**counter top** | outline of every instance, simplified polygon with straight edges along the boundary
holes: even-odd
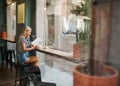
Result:
[[[71,61],[75,63],[78,63],[82,61],[85,61],[85,59],[77,59],[73,58],[73,52],[68,53],[70,52],[66,52],[58,50],[48,48],[48,49],[41,48],[37,48],[37,51],[47,54],[54,55],[58,57],[59,58],[65,59]]]

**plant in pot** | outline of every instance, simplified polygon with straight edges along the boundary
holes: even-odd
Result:
[[[79,25],[77,26],[82,25],[83,26],[83,22],[85,25],[85,21],[88,21],[89,19],[87,16],[87,9],[86,0],[84,0],[82,1],[76,5],[72,6],[71,10],[70,8],[71,13],[76,15],[76,18],[79,20],[77,21],[81,21],[81,25],[80,22],[78,22]],[[81,31],[81,29],[82,29],[86,29],[83,27],[82,26],[80,30],[80,28],[77,28],[76,33],[76,42],[73,46],[73,58],[76,59],[81,59],[81,53],[80,55],[81,51],[81,48],[83,44],[84,43],[81,43],[86,41],[85,35],[86,35],[85,31]]]
[[[97,4],[95,3],[98,3],[94,0],[94,3],[92,5],[92,16],[91,27],[91,31],[92,33],[90,37],[91,37],[90,42],[90,54],[89,59],[85,61],[83,65],[78,65],[74,67],[73,72],[73,86],[117,86],[118,82],[118,71],[112,67],[105,65],[106,58],[107,56],[107,52],[109,52],[108,48],[106,47],[110,47],[106,45],[108,45],[108,35],[105,31],[106,27],[108,30],[109,23],[107,19],[103,21],[105,22],[103,23],[107,26],[102,27],[100,26],[101,24],[101,20],[102,22],[100,15],[101,15],[106,18],[107,17],[109,20],[109,16],[108,15],[106,16],[106,10],[104,10],[105,8],[104,9],[100,9],[100,6],[97,10]],[[99,8],[99,12],[102,11],[102,14],[99,14],[99,15],[96,13]],[[97,22],[96,24],[96,20],[97,18]],[[104,16],[103,14],[104,11]],[[108,4],[107,6],[109,6]],[[99,24],[98,22],[99,20]],[[97,25],[97,29],[96,27]],[[104,33],[104,37],[103,35]],[[103,33],[100,33],[101,32]]]
[[[80,50],[79,37],[79,30],[76,30],[76,42],[73,46],[73,58],[78,59],[80,59]]]
[[[1,25],[2,30],[1,34],[1,38],[6,38],[7,37],[6,32],[6,25],[4,24]]]
[[[73,45],[73,56],[75,59],[79,59],[83,60],[87,58],[81,58],[81,53],[83,52],[84,53],[88,52],[89,40],[88,36],[89,34],[89,33],[85,31],[81,31],[81,33],[78,29],[76,32],[76,44]],[[86,51],[86,52],[83,51],[87,50]],[[86,48],[87,48],[87,49],[86,50]]]

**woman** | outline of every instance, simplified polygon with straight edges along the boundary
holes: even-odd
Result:
[[[28,56],[28,52],[35,49],[37,47],[30,44],[29,43],[29,37],[31,34],[31,28],[28,26],[27,26],[23,28],[19,36],[18,43],[18,53],[20,57],[19,60],[20,58],[20,62],[27,63],[31,63],[34,65],[32,66],[38,67],[39,62],[37,57],[33,56]]]

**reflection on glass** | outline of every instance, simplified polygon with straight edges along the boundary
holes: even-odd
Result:
[[[89,39],[90,29],[90,21],[89,14],[85,14],[81,15],[82,13],[76,15],[76,13],[73,13],[75,12],[78,11],[79,13],[79,10],[75,9],[74,10],[74,12],[72,11],[70,10],[73,10],[71,9],[76,8],[77,8],[78,4],[80,9],[81,9],[85,8],[85,12],[81,12],[86,13],[87,10],[88,12],[88,9],[86,9],[88,5],[85,4],[90,4],[89,2],[85,3],[85,1],[84,0],[80,1],[82,0],[69,0],[71,1],[65,0],[51,0],[49,5],[46,5],[46,12],[47,20],[48,24],[46,23],[45,27],[49,26],[48,27],[48,33],[47,35],[48,45],[54,47],[55,49],[62,50],[68,52],[72,52],[73,44],[77,43],[76,42],[76,32],[79,31],[79,35],[78,39],[79,39],[81,43],[81,39],[83,42],[86,37],[86,35],[88,39],[85,40],[88,40]],[[80,6],[82,2],[83,5],[84,3],[83,7]],[[69,42],[65,42],[66,39]],[[83,33],[84,35],[84,36],[82,35]]]

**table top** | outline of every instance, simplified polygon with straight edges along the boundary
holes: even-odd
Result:
[[[13,39],[5,38],[1,38],[0,36],[0,40],[1,39],[5,41],[12,42],[10,43],[15,43],[17,42]]]
[[[65,59],[71,61],[75,63],[79,63],[80,61],[84,61],[86,59],[77,59],[73,58],[73,52],[66,52],[58,50],[48,48],[48,49],[41,48],[37,48],[37,51],[47,54],[54,55],[60,58]]]
[[[61,56],[67,57],[68,58],[72,58],[73,57],[73,53],[71,52],[72,53],[65,52],[58,50],[52,49],[48,48],[50,49],[38,48],[37,50],[41,52],[43,52],[56,55]]]

